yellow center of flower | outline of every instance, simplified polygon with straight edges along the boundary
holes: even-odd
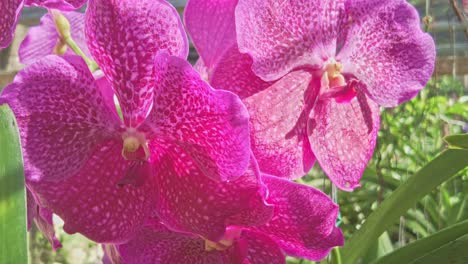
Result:
[[[149,149],[145,138],[144,134],[138,132],[133,128],[129,128],[122,136],[123,140],[123,144],[122,155],[125,159],[130,160],[138,159],[136,155],[134,155],[140,147],[142,147],[144,151],[145,155],[144,160],[148,160],[150,155]]]
[[[328,88],[331,88],[345,85],[346,83],[344,76],[341,74],[343,67],[341,63],[335,61],[331,61],[333,62],[328,63],[325,68],[325,71],[322,77],[322,86],[324,86]]]
[[[214,250],[223,251],[232,246],[233,242],[234,242],[233,240],[223,239],[218,242],[215,242],[208,240],[205,239],[205,250],[209,252]]]

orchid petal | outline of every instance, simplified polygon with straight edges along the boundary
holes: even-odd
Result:
[[[26,6],[37,6],[49,8],[57,9],[65,11],[69,11],[77,9],[81,7],[85,4],[86,0],[34,0],[26,0],[24,1]]]
[[[35,222],[38,228],[46,238],[49,242],[54,250],[56,250],[62,247],[61,243],[59,241],[55,235],[54,225],[52,219],[52,212],[46,209],[42,208],[37,204],[33,195],[27,188],[27,208],[28,232],[32,227],[32,223]]]
[[[294,179],[304,176],[311,168],[315,160],[315,158],[311,152],[309,143],[306,134],[306,129],[307,117],[310,110],[309,101],[314,101],[317,88],[309,86],[312,76],[308,72],[302,71],[296,71],[289,74],[266,89],[252,96],[245,99],[244,102],[251,116],[251,138],[252,150],[259,164],[261,171],[270,174]],[[308,97],[313,98],[309,100]]]
[[[21,62],[25,64],[30,64],[34,61],[41,58],[54,53],[54,49],[57,45],[60,39],[59,38],[53,16],[49,12],[42,17],[39,25],[34,27],[30,28],[28,34],[19,47],[19,57]],[[71,35],[73,39],[86,56],[91,57],[85,41],[84,29],[85,15],[77,12],[61,12],[67,18],[70,23]],[[74,54],[71,49],[67,48],[65,54],[70,55]]]
[[[92,153],[95,146],[100,142],[109,138],[118,137],[119,121],[118,117],[103,103],[104,99],[85,63],[80,57],[74,56],[61,57],[50,55],[33,63],[18,74],[13,83],[6,87],[0,97],[0,104],[7,103],[13,111],[17,120],[20,132],[25,168],[26,179],[33,181],[43,180],[52,181],[58,181],[69,177],[78,172],[83,164]]]
[[[136,127],[143,121],[151,107],[153,100],[153,87],[157,84],[154,75],[154,61],[156,54],[162,51],[186,59],[188,52],[188,42],[178,14],[174,7],[162,0],[144,0],[137,3],[127,0],[90,0],[88,6],[86,18],[86,31],[89,50],[113,86],[119,99],[126,125],[130,127]]]
[[[395,106],[414,97],[425,85],[433,73],[435,58],[435,44],[430,35],[422,32],[420,28],[420,20],[416,9],[404,0],[394,0],[375,5],[375,1],[363,1],[359,2],[349,1],[349,7],[353,20],[344,45],[337,58],[343,63],[343,71],[353,74],[366,84],[362,90],[374,101],[380,105],[390,107]]]
[[[11,42],[13,38],[18,18],[23,5],[23,0],[6,0],[4,1],[0,1],[0,10],[2,10],[2,14],[0,17],[0,48],[4,48],[8,46]]]
[[[230,258],[229,254],[230,250],[222,251],[215,250],[211,251],[205,251],[205,241],[201,238],[194,235],[179,233],[171,231],[157,221],[153,221],[143,228],[134,239],[125,244],[116,246],[124,263],[133,264],[142,264],[159,263],[163,264],[182,263],[207,264],[212,264],[227,263],[223,261]]]
[[[311,187],[299,184],[276,177],[264,175],[263,179],[269,191],[268,202],[275,206],[275,212],[273,218],[263,226],[248,228],[257,232],[261,232],[266,235],[275,240],[282,249],[289,255],[308,258],[314,260],[320,260],[328,254],[332,247],[343,245],[343,237],[340,230],[335,227],[335,224],[338,213],[338,206],[332,202],[328,196],[321,192]]]
[[[241,237],[241,239],[246,241],[247,252],[246,259],[241,263],[246,264],[285,264],[286,260],[285,256],[276,242],[269,237],[259,232],[255,232],[247,230],[243,230]]]
[[[111,140],[96,147],[93,154],[79,172],[64,181],[52,183],[45,181],[34,182],[28,181],[28,185],[38,198],[40,204],[57,214],[65,221],[64,230],[68,233],[80,233],[94,241],[102,243],[122,243],[127,241],[138,232],[145,219],[151,215],[155,202],[154,183],[150,176],[142,186],[125,185],[121,186],[119,182],[131,169],[135,161],[125,161],[121,155],[122,145],[121,140]]]
[[[238,95],[242,100],[257,93],[274,84],[271,82],[266,82],[255,75],[251,68],[252,66],[252,60],[249,55],[240,53],[236,45],[234,45],[224,53],[217,64],[210,71],[210,84],[217,89],[222,89],[230,91]]]
[[[248,117],[247,111],[238,97],[230,92],[213,89],[201,79],[198,73],[194,71],[188,62],[173,56],[160,55],[157,60],[158,81],[155,85],[155,91],[153,107],[141,130],[149,129],[158,138],[162,138],[182,145],[206,176],[219,180],[231,180],[243,175],[249,163],[250,155]]]
[[[156,176],[158,184],[158,194],[157,212],[161,220],[172,229],[180,231],[198,234],[212,241],[218,241],[224,234],[228,225],[245,226],[250,226],[263,224],[271,218],[272,208],[266,205],[261,194],[261,187],[256,175],[255,167],[251,166],[244,175],[230,182],[218,182],[204,176],[202,171],[198,168],[188,154],[180,146],[171,146],[169,151],[159,162]]]
[[[253,71],[265,81],[277,80],[295,68],[307,65],[320,67],[326,59],[333,56],[336,48],[336,42],[341,23],[341,14],[344,10],[344,0],[330,0],[326,1],[316,0],[280,1],[272,0],[240,0],[236,10],[236,23],[238,43],[240,51],[251,55],[253,59]]]
[[[379,125],[379,108],[377,104],[370,100],[363,93],[359,93],[350,103],[339,103],[332,99],[319,100],[316,104],[312,114],[308,129],[310,134],[309,139],[314,153],[322,168],[332,181],[339,188],[346,191],[351,191],[355,188],[360,186],[359,182],[363,172],[372,156],[376,142]]]
[[[234,11],[238,0],[189,0],[185,10],[185,23],[196,48],[206,66],[212,68],[220,57],[229,47],[236,44],[236,37],[234,15]]]

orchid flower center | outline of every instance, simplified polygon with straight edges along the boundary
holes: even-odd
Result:
[[[122,136],[123,140],[123,144],[122,155],[125,159],[130,160],[140,159],[147,160],[149,159],[150,154],[146,139],[144,134],[139,132],[133,128],[128,128],[126,132],[124,132]],[[139,158],[136,152],[141,148],[142,148],[144,152],[144,158]]]
[[[205,250],[209,252],[209,251],[213,251],[215,250],[219,251],[223,251],[227,249],[232,246],[237,239],[241,236],[242,231],[241,229],[233,228],[228,228],[225,233],[222,239],[217,242],[212,241],[205,238]]]
[[[322,79],[322,86],[329,88],[331,88],[345,85],[346,83],[344,76],[342,75],[342,71],[343,67],[341,63],[333,60],[326,64],[324,74],[323,72]]]
[[[205,240],[205,250],[209,252],[212,251],[216,250],[219,251],[223,251],[230,247],[234,242],[234,240],[230,239],[223,239],[218,242],[214,242],[209,240]]]

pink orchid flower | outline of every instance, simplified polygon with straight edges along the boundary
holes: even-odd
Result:
[[[177,182],[188,174],[194,182],[206,180],[233,180],[243,175],[250,163],[248,115],[239,98],[230,92],[215,90],[205,83],[185,60],[188,53],[187,39],[177,12],[173,7],[163,0],[142,0],[137,2],[128,0],[92,0],[88,5],[85,29],[89,50],[107,78],[96,81],[82,58],[75,56],[47,56],[34,62],[19,73],[12,84],[6,87],[0,96],[0,104],[7,103],[15,114],[20,132],[25,168],[26,183],[40,206],[60,216],[64,221],[64,230],[69,233],[79,232],[92,240],[103,243],[123,243],[132,237],[146,218],[154,213],[156,198],[169,201],[180,193],[172,189],[158,190],[156,186],[171,182]],[[114,92],[120,103],[123,120],[119,119],[113,99]],[[217,191],[206,189],[199,192]]]
[[[261,225],[249,227],[239,226],[230,226],[219,240],[211,241],[201,236],[191,233],[182,233],[167,228],[157,219],[152,219],[148,221],[143,229],[131,240],[127,243],[108,248],[106,259],[107,263],[163,263],[285,263],[285,254],[318,261],[326,256],[333,247],[343,245],[343,236],[339,228],[335,226],[338,208],[328,196],[313,188],[275,177],[263,175],[263,180],[269,192],[267,200],[274,208],[273,217],[267,222]]]
[[[19,49],[19,58],[21,63],[26,64],[30,64],[36,60],[51,54],[66,55],[74,55],[73,51],[69,48],[63,42],[57,30],[53,15],[49,12],[42,17],[39,25],[30,28],[25,38],[21,43]],[[70,34],[74,41],[87,57],[92,57],[88,49],[85,38],[85,14],[77,12],[60,12],[70,23]]]
[[[432,74],[435,60],[435,46],[431,37],[421,31],[417,10],[404,0],[378,1],[339,0],[335,1],[303,0],[291,1],[251,0],[211,1],[190,0],[185,13],[186,25],[202,60],[196,65],[213,87],[230,90],[240,95],[250,114],[252,150],[263,172],[295,179],[308,172],[316,160],[335,185],[344,190],[350,191],[359,186],[360,178],[374,150],[379,124],[379,106],[392,107],[412,98],[422,89]]]
[[[32,227],[33,223],[35,223],[37,227],[48,241],[51,245],[53,250],[56,250],[62,247],[62,246],[58,239],[56,238],[55,233],[53,221],[52,216],[53,218],[53,213],[49,210],[45,208],[40,207],[37,203],[31,191],[27,187],[27,230],[30,231]]]
[[[0,17],[0,48],[7,47],[12,41],[20,13],[24,5],[29,6],[37,6],[56,9],[66,11],[74,10],[79,8],[85,4],[86,0],[0,0],[0,10],[2,10],[2,14]]]

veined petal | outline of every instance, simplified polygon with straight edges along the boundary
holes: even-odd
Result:
[[[244,175],[230,182],[219,182],[204,176],[202,171],[191,158],[179,145],[169,146],[167,154],[163,156],[156,168],[157,188],[158,192],[157,213],[160,219],[173,230],[198,234],[212,241],[218,241],[224,234],[228,225],[245,226],[261,225],[270,220],[274,208],[266,205],[262,196],[262,187],[256,174],[255,168],[252,164]]]
[[[15,31],[18,18],[23,5],[23,0],[4,0],[0,2],[0,10],[2,10],[2,13],[0,17],[0,48],[4,48],[8,46],[11,42]]]
[[[294,71],[287,75],[264,90],[243,100],[251,116],[250,120],[251,128],[251,140],[252,150],[259,164],[261,171],[270,174],[294,179],[304,176],[311,168],[315,160],[315,158],[310,150],[310,145],[307,138],[306,129],[307,119],[311,106],[308,104],[314,102],[317,88],[308,84],[312,79],[312,75],[305,71]]]
[[[121,264],[122,262],[122,260],[118,251],[116,245],[112,244],[102,244],[102,246],[104,253],[102,260],[103,264]]]
[[[430,35],[422,32],[420,28],[420,20],[416,9],[404,0],[395,0],[391,1],[384,1],[379,5],[375,5],[374,1],[348,1],[347,5],[352,15],[352,22],[344,45],[337,58],[343,63],[343,71],[353,74],[366,84],[362,89],[369,97],[380,105],[389,107],[397,105],[414,97],[425,85],[432,74],[435,61],[435,47],[434,42]]]
[[[42,17],[39,25],[30,28],[28,34],[19,47],[19,57],[22,64],[30,64],[36,60],[49,55],[54,54],[54,50],[58,44],[59,38],[53,17],[49,12]],[[85,16],[83,13],[73,12],[61,12],[67,18],[70,23],[71,29],[71,34],[73,39],[84,53],[86,56],[91,57],[85,41],[84,27],[85,23]],[[66,47],[66,55],[74,55],[73,51]]]
[[[240,0],[236,10],[236,25],[239,48],[242,53],[247,53],[253,57],[253,71],[265,81],[272,81],[280,78],[295,68],[306,65],[310,67],[321,66],[324,61],[335,54],[337,36],[339,32],[344,8],[344,0],[304,0],[288,1],[266,0]]]
[[[33,195],[29,189],[27,189],[27,217],[28,231],[30,231],[32,227],[32,223],[34,222],[38,228],[49,242],[54,250],[56,250],[62,247],[61,243],[59,241],[55,235],[54,224],[53,226],[52,216],[53,218],[52,212],[44,208],[39,207]]]
[[[308,258],[314,260],[320,260],[328,254],[332,247],[343,245],[343,237],[340,230],[335,227],[335,224],[338,212],[338,206],[332,202],[328,196],[321,192],[311,187],[299,184],[272,176],[264,175],[263,180],[269,191],[269,196],[266,200],[275,207],[275,212],[273,218],[264,225],[257,227],[253,227],[248,229],[267,235],[278,243],[279,246],[289,255]]]
[[[217,180],[231,180],[243,175],[249,163],[250,153],[248,118],[247,110],[238,97],[230,92],[213,89],[201,79],[199,74],[186,61],[176,57],[161,54],[158,58],[156,71],[158,78],[154,91],[154,101],[152,110],[141,129],[150,130],[154,137],[161,138],[183,146],[203,173],[207,176]]]
[[[120,136],[117,132],[120,126],[118,117],[103,103],[104,99],[84,61],[79,56],[72,56],[60,57],[51,55],[37,61],[18,73],[13,83],[6,87],[0,96],[0,104],[7,103],[14,113],[19,127],[25,168],[25,175],[27,180],[32,181],[44,180],[49,181],[59,181],[76,174],[91,155],[96,145],[103,140]]]
[[[230,91],[238,95],[242,99],[262,90],[272,84],[265,82],[253,73],[252,68],[252,60],[250,56],[246,54],[241,54],[238,49],[236,36],[235,23],[235,10],[238,0],[190,0],[187,5],[185,12],[185,22],[194,44],[201,58],[198,64],[198,69],[205,68],[207,75],[207,79],[214,88],[226,90]],[[202,63],[205,67],[200,67]]]
[[[238,95],[242,100],[257,93],[274,84],[271,82],[267,82],[256,76],[252,69],[252,60],[250,56],[246,54],[241,54],[238,49],[237,45],[234,45],[227,49],[216,65],[210,69],[208,69],[209,75],[209,81],[212,86],[217,89],[221,89],[230,91]]]
[[[25,0],[25,5],[30,6],[37,6],[56,9],[67,11],[69,11],[77,9],[84,5],[85,1],[87,0]]]
[[[286,263],[286,258],[284,254],[277,243],[272,239],[266,235],[259,232],[252,231],[248,230],[243,230],[242,234],[240,239],[245,241],[247,250],[246,259],[241,264],[282,264]]]
[[[236,37],[234,15],[234,11],[238,0],[189,0],[185,10],[185,24],[195,46],[203,61],[208,68],[212,68],[228,48],[236,44]]]
[[[164,264],[181,263],[209,264],[232,263],[227,261],[231,258],[231,250],[220,251],[216,250],[210,251],[205,251],[205,241],[201,238],[195,235],[174,232],[169,230],[163,225],[155,220],[148,222],[146,227],[139,232],[137,236],[126,244],[118,245],[116,247],[122,259],[123,263],[147,264],[156,263]]]
[[[380,119],[379,106],[360,91],[358,95],[348,103],[338,103],[333,99],[328,99],[318,100],[312,113],[308,128],[309,132],[309,139],[314,153],[322,168],[332,181],[339,188],[346,191],[351,191],[355,188],[360,186],[359,182],[363,172],[368,162],[372,156],[376,142]]]
[[[153,102],[153,87],[157,84],[154,75],[154,62],[156,54],[162,51],[186,59],[188,52],[188,42],[178,14],[174,7],[163,0],[146,0],[138,1],[138,4],[130,0],[90,0],[87,11],[86,30],[88,45],[92,55],[112,84],[119,99],[126,126],[137,127],[145,118]]]
[[[68,233],[80,233],[92,240],[101,243],[124,243],[134,236],[140,229],[145,219],[151,216],[155,201],[155,187],[151,177],[146,177],[147,181],[138,186],[128,185],[119,185],[120,180],[130,172],[134,161],[127,161],[121,156],[122,144],[121,140],[112,140],[101,144],[95,148],[93,154],[79,172],[69,178],[59,182],[51,182],[43,181],[35,182],[27,181],[28,185],[37,197],[40,204],[61,217],[65,221],[64,230]]]

